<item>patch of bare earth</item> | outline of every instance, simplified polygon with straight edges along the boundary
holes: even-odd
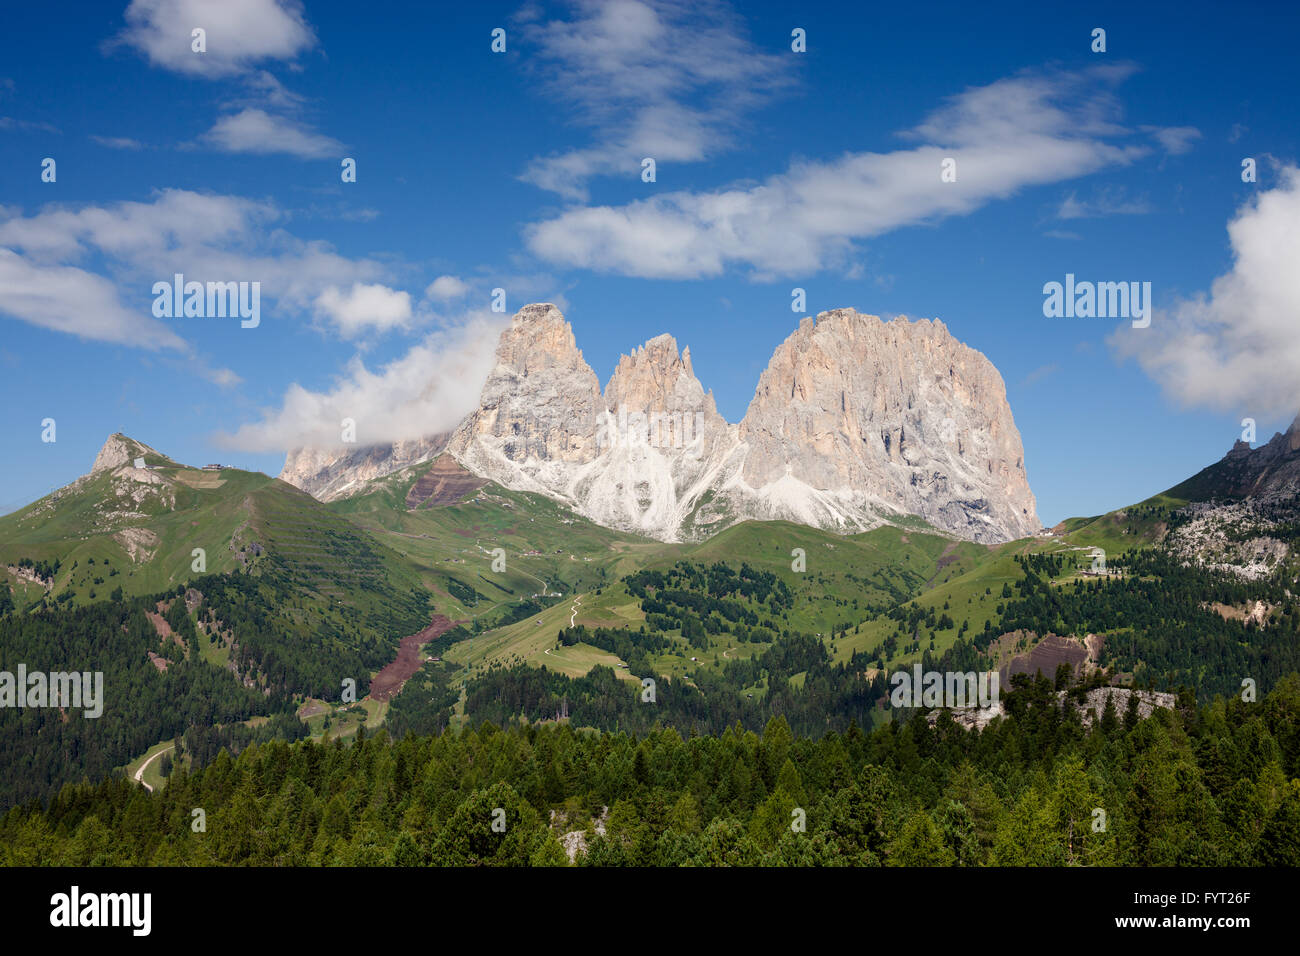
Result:
[[[150,611],[145,614],[150,620],[159,636],[164,639],[174,638],[174,634],[168,623],[162,615],[154,611]]]
[[[377,701],[387,701],[397,694],[406,681],[418,671],[421,665],[420,648],[452,628],[455,624],[443,615],[434,615],[429,625],[420,631],[401,640],[396,658],[382,669],[371,681],[369,697]]]
[[[301,720],[306,720],[312,717],[325,712],[328,710],[328,705],[321,701],[313,700],[308,700],[303,703],[297,711],[296,716]]]

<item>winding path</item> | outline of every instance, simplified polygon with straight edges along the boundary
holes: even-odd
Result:
[[[162,749],[146,760],[136,772],[133,778],[141,784],[152,794],[154,788],[143,780],[143,776],[146,769],[152,762],[164,753],[175,748],[173,744]]]

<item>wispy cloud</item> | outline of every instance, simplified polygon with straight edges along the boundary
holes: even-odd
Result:
[[[0,241],[4,279],[0,286],[0,312],[36,325],[97,340],[128,343],[147,348],[183,346],[172,327],[156,322],[151,315],[151,283],[179,272],[196,281],[260,281],[264,300],[274,299],[289,313],[309,310],[326,289],[386,278],[390,269],[372,260],[341,257],[328,243],[297,238],[283,227],[284,214],[273,203],[180,190],[165,190],[150,201],[71,207],[52,205],[29,217],[11,208],[0,210]]]
[[[1142,215],[1150,213],[1153,209],[1146,197],[1138,198],[1129,197],[1122,188],[1104,187],[1099,189],[1094,189],[1089,197],[1080,200],[1077,193],[1072,191],[1062,200],[1055,213],[1056,218],[1062,220],[1101,218],[1118,215]]]
[[[1152,136],[1167,154],[1174,155],[1180,155],[1189,152],[1193,147],[1194,142],[1202,138],[1202,134],[1196,127],[1164,127],[1145,125],[1140,127],[1141,131]]]
[[[597,271],[652,278],[691,278],[720,275],[733,266],[749,267],[757,278],[810,273],[845,261],[856,242],[902,227],[969,213],[994,200],[1006,198],[1029,186],[1062,181],[1130,163],[1150,153],[1150,147],[1122,142],[1132,132],[1120,125],[1112,87],[1132,71],[1126,66],[1113,66],[1077,72],[1028,72],[959,94],[904,136],[921,145],[889,153],[852,153],[831,161],[802,161],[758,184],[707,192],[674,191],[620,206],[577,207],[525,229],[528,249],[549,262]],[[950,157],[956,161],[956,182],[941,181],[941,163]]]
[[[531,160],[521,178],[570,199],[586,199],[586,182],[595,175],[639,174],[642,158],[651,157],[659,164],[701,161],[733,145],[733,136],[747,113],[768,100],[773,93],[789,83],[795,57],[764,53],[746,37],[732,9],[720,0],[581,0],[570,5],[574,13],[569,19],[542,21],[535,9],[527,8],[518,15],[524,39],[537,50],[530,61],[551,96],[571,109],[574,122],[597,133],[589,146]]]
[[[0,312],[33,325],[77,336],[84,339],[131,345],[148,349],[184,349],[186,344],[165,325],[153,319],[147,308],[130,307],[121,301],[114,283],[104,277],[73,266],[40,266],[7,248],[0,248]]]
[[[1053,376],[1060,371],[1060,366],[1056,363],[1049,363],[1034,369],[1027,373],[1022,379],[1020,385],[1028,387]]]
[[[60,133],[59,129],[51,124],[45,122],[24,120],[6,116],[0,116],[0,130],[10,131],[15,130]]]
[[[142,143],[134,139],[123,137],[105,137],[92,134],[89,137],[92,141],[107,148],[122,150],[139,150],[144,148]]]

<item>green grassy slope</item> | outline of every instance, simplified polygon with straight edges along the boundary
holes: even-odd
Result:
[[[453,619],[494,621],[503,608],[542,593],[568,597],[610,583],[657,554],[676,550],[673,546],[604,528],[543,496],[510,491],[490,483],[474,491],[457,503],[409,510],[405,503],[408,490],[433,464],[425,462],[373,483],[368,493],[331,503],[328,507],[397,552],[421,570],[424,581]],[[496,548],[504,551],[504,571],[493,570],[500,565]]]

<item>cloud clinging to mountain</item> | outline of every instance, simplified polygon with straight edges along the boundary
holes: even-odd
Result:
[[[357,355],[327,390],[311,390],[295,382],[288,387],[279,408],[264,410],[262,420],[240,426],[236,431],[213,436],[219,446],[244,451],[278,451],[301,446],[336,447],[341,445],[341,421],[351,418],[356,424],[357,444],[361,447],[450,430],[477,406],[480,390],[493,364],[498,336],[508,318],[485,310],[469,312],[433,333],[403,355],[372,372]]]

